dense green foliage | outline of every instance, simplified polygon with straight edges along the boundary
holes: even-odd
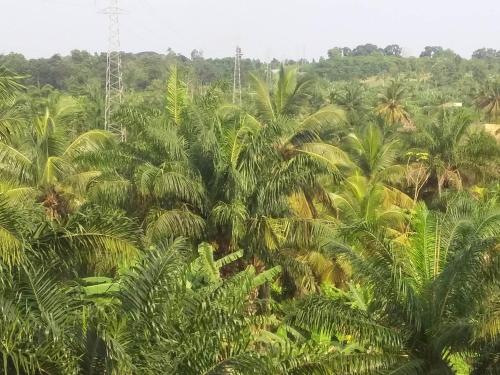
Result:
[[[282,65],[274,60],[271,85],[264,79],[266,66],[258,61],[244,60],[245,86],[242,106],[230,104],[231,59],[209,60],[195,50],[189,60],[172,52],[167,56],[153,54],[125,55],[126,98],[115,119],[127,128],[127,142],[121,143],[102,127],[104,57],[76,51],[70,56],[28,61],[19,55],[0,56],[0,103],[0,373],[21,375],[132,374],[500,374],[500,192],[499,188],[500,58],[496,50],[478,50],[469,61],[439,47],[427,47],[420,58],[403,58],[397,44],[381,49],[370,44],[353,48],[334,48],[319,62]]]

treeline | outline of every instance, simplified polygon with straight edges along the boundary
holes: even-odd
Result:
[[[396,44],[381,48],[373,44],[365,44],[354,48],[344,47],[336,47],[327,51],[327,58],[320,58],[319,61],[295,60],[280,61],[274,58],[270,63],[272,69],[278,69],[281,63],[300,66],[303,71],[331,81],[347,81],[355,79],[365,79],[382,74],[420,76],[430,73],[436,77],[436,85],[452,85],[465,75],[473,75],[475,79],[484,80],[500,72],[500,52],[490,48],[479,49],[473,53],[472,59],[464,59],[452,51],[438,46],[428,46],[420,53],[420,58],[402,57],[403,48]],[[201,51],[193,50],[189,57],[176,53],[170,49],[166,54],[152,52],[130,53],[123,53],[124,79],[126,87],[131,90],[143,90],[161,85],[166,80],[168,67],[177,65],[188,74],[190,83],[202,86],[219,81],[228,81],[232,80],[233,58],[204,58]],[[84,51],[74,50],[67,56],[54,55],[50,58],[28,59],[21,54],[15,53],[0,56],[0,65],[25,76],[24,83],[28,86],[43,87],[47,85],[56,89],[78,93],[92,82],[102,83],[105,77],[106,53],[94,54]],[[243,80],[247,81],[248,73],[252,72],[264,75],[268,64],[257,59],[243,59]]]

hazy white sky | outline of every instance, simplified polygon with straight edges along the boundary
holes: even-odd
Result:
[[[266,59],[272,56],[280,59],[302,57],[317,58],[334,46],[353,46],[370,42],[381,46],[397,43],[404,47],[406,53],[416,55],[427,45],[439,45],[450,48],[467,57],[477,48],[486,47],[500,49],[500,0],[268,0],[121,0],[121,5],[128,13],[121,18],[122,50],[135,52],[142,51],[165,52],[168,47],[187,55],[195,48],[203,50],[206,57],[232,55],[236,44],[240,44],[246,56]],[[0,0],[0,53],[20,52],[30,57],[50,56],[56,53],[66,54],[73,49],[85,49],[89,51],[104,51],[107,47],[107,17],[97,12],[106,6],[109,0]]]

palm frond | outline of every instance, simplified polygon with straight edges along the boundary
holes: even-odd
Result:
[[[99,152],[112,147],[114,143],[114,139],[112,134],[108,132],[99,130],[93,130],[80,135],[76,138],[65,150],[62,156],[68,160],[73,160],[77,158],[86,154]]]
[[[177,66],[173,66],[170,70],[167,85],[167,100],[166,107],[169,114],[170,118],[176,126],[181,126],[183,111],[185,110],[186,102],[186,89],[184,84],[180,81],[179,74]]]
[[[153,242],[164,237],[167,238],[186,237],[196,239],[201,239],[205,231],[206,224],[203,218],[187,210],[154,210],[149,214],[147,229],[147,237]]]
[[[25,257],[24,249],[27,245],[25,242],[21,233],[22,217],[19,213],[21,211],[10,204],[8,199],[2,194],[0,197],[0,256],[1,262],[10,267],[21,264]]]

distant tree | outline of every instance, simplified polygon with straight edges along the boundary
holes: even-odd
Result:
[[[89,52],[81,50],[72,50],[71,53],[71,58],[73,62],[78,63],[82,63],[92,59],[92,55]]]
[[[440,54],[444,51],[442,47],[438,46],[427,46],[423,49],[425,50],[421,52],[420,57],[434,57]]]
[[[472,57],[472,58],[481,59],[500,57],[500,51],[490,48],[482,48],[473,52]]]
[[[402,54],[402,49],[399,45],[395,44],[391,44],[393,45],[389,45],[383,49],[384,53],[384,54],[388,56],[395,56],[400,57]]]
[[[203,59],[203,51],[195,49],[191,52],[191,60],[198,60]]]
[[[348,56],[352,55],[352,50],[348,47],[344,47],[342,48],[343,56]]]
[[[355,48],[352,52],[353,57],[354,56],[367,56],[380,51],[380,50],[376,45],[368,43],[369,44],[360,45]]]
[[[16,53],[11,53],[7,55],[0,55],[0,64],[6,68],[21,74],[23,74],[29,71],[29,62],[22,54]]]
[[[331,60],[332,59],[336,57],[341,57],[343,54],[343,49],[339,47],[335,47],[333,48],[328,50],[328,56]]]

